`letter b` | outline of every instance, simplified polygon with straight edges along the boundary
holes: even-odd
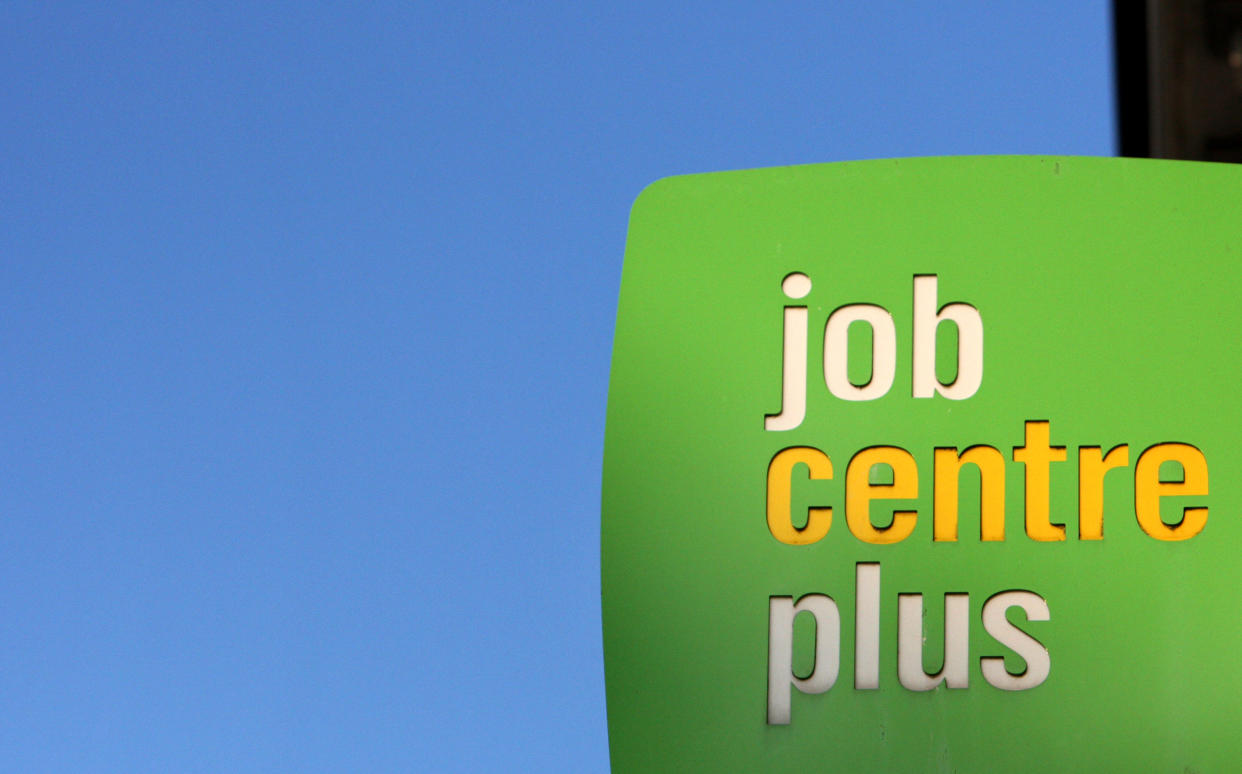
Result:
[[[937,277],[933,275],[919,275],[914,278],[913,301],[913,361],[912,366],[913,398],[930,398],[937,392],[951,400],[963,400],[975,394],[981,384],[983,369],[983,327],[981,317],[977,309],[965,303],[952,303],[937,309]],[[939,325],[946,320],[956,324],[958,332],[958,344],[956,377],[950,385],[940,382],[936,374],[936,333]]]

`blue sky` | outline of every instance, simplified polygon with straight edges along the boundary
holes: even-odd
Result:
[[[610,347],[629,204],[646,184],[668,174],[897,156],[1012,153],[1108,155],[1115,153],[1107,2],[870,2],[866,3],[376,3],[372,4],[6,3],[0,15],[0,595],[0,770],[30,772],[605,772],[608,768],[599,603],[599,486]]]

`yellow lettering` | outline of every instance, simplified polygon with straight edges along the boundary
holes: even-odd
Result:
[[[820,450],[810,447],[791,447],[782,450],[773,457],[768,467],[766,513],[769,530],[777,540],[790,545],[807,545],[817,542],[828,533],[832,519],[832,507],[808,507],[806,524],[802,529],[793,525],[791,507],[792,474],[796,464],[806,465],[809,471],[808,477],[813,480],[832,479],[833,468],[829,457]]]
[[[913,499],[918,495],[918,468],[912,456],[905,450],[898,447],[878,446],[861,450],[854,455],[847,468],[846,494],[845,504],[847,524],[851,532],[859,539],[872,544],[889,544],[898,542],[911,535],[917,520],[917,511],[894,511],[891,524],[882,528],[875,527],[870,518],[870,504],[873,499]],[[894,471],[892,484],[870,484],[870,472],[873,466],[886,463]]]
[[[975,464],[980,472],[980,540],[985,541],[1003,541],[1005,524],[1005,461],[999,450],[985,444],[968,448],[960,454],[953,448],[936,448],[934,452],[934,504],[933,529],[935,541],[956,541],[958,537],[960,470],[966,464]]]
[[[1128,445],[1122,444],[1110,450],[1107,455],[1103,455],[1101,447],[1079,447],[1079,540],[1101,540],[1103,536],[1103,490],[1104,476],[1109,470],[1129,466]]]
[[[1186,540],[1198,534],[1205,526],[1208,516],[1208,507],[1185,507],[1178,523],[1169,525],[1160,516],[1160,498],[1164,496],[1196,496],[1208,494],[1208,470],[1205,456],[1196,447],[1180,443],[1162,443],[1149,448],[1140,455],[1135,466],[1135,510],[1138,523],[1145,533],[1154,538],[1166,541]],[[1175,461],[1181,465],[1183,473],[1182,481],[1163,481],[1160,477],[1160,466],[1167,461]]]
[[[1025,529],[1029,538],[1040,541],[1065,541],[1065,528],[1063,524],[1051,524],[1050,519],[1049,489],[1050,463],[1067,459],[1065,447],[1050,447],[1050,421],[1042,420],[1025,422],[1025,446],[1014,448],[1013,459],[1025,465]]]

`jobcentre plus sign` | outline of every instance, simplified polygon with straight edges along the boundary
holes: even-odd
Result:
[[[1242,620],[1230,614],[1242,541],[1242,487],[1228,473],[1242,464],[1232,430],[1238,419],[1231,387],[1242,367],[1232,338],[1242,320],[1233,268],[1242,249],[1241,170],[1222,166],[1104,159],[965,158],[865,162],[672,178],[650,186],[635,204],[627,246],[609,397],[603,496],[603,612],[613,771],[958,770],[1228,770],[1235,760],[1227,718],[1242,710],[1242,672],[1225,643],[1242,639]]]

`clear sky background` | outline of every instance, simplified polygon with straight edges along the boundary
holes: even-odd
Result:
[[[599,486],[610,348],[629,206],[644,185],[669,174],[898,156],[1007,153],[1112,155],[1115,150],[1107,2],[857,2],[841,3],[211,3],[4,3],[0,22],[0,772],[604,772],[608,770],[599,591]]]

